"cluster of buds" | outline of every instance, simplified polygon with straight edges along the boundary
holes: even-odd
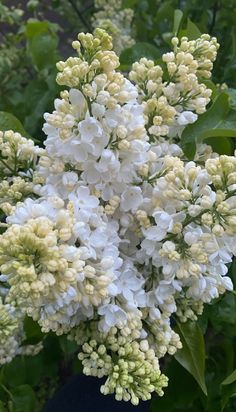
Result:
[[[147,334],[146,338],[148,341],[150,347],[154,350],[157,357],[160,358],[164,357],[167,353],[171,355],[175,354],[177,350],[182,348],[182,344],[179,336],[172,328],[170,322],[170,315],[163,310],[162,312],[157,308],[152,308],[143,310],[143,324]]]
[[[131,26],[134,13],[132,9],[128,8],[122,8],[122,0],[95,0],[95,8],[99,10],[93,14],[92,24],[94,28],[99,27],[105,30],[112,36],[114,49],[118,55],[125,49],[131,47],[135,42],[131,35]]]
[[[155,391],[159,396],[163,396],[163,388],[167,386],[168,379],[160,371],[158,358],[156,356],[154,350],[150,348],[147,340],[132,341],[130,336],[126,337],[119,334],[115,327],[105,339],[103,343],[99,343],[94,339],[88,341],[82,345],[82,350],[79,355],[79,359],[81,360],[84,367],[84,373],[89,375],[101,377],[108,376],[105,384],[101,386],[101,391],[104,395],[115,393],[116,400],[131,401],[132,404],[137,405],[140,399],[145,401],[151,399],[151,393]]]
[[[22,312],[26,313],[40,324],[44,332],[52,330],[58,334],[68,332],[70,328],[79,322],[78,311],[81,311],[81,316],[86,316],[96,307],[102,304],[108,296],[109,287],[115,277],[113,266],[115,259],[108,256],[105,250],[106,244],[106,230],[109,234],[110,229],[105,222],[101,221],[101,217],[94,214],[93,219],[96,219],[99,227],[96,232],[93,221],[90,229],[87,223],[87,229],[83,228],[84,223],[75,219],[76,209],[70,201],[65,209],[63,200],[55,197],[48,201],[29,201],[15,209],[15,213],[8,217],[7,221],[10,226],[3,234],[1,238],[0,255],[0,268],[10,286],[7,301],[21,308]],[[88,238],[93,245],[94,250],[86,248]],[[113,245],[112,253],[116,252]],[[113,237],[113,243],[117,238]]]
[[[181,322],[187,322],[188,320],[195,321],[197,320],[199,316],[203,314],[204,305],[202,301],[193,301],[193,300],[181,297],[179,300],[177,298],[177,310],[176,314]]]
[[[0,188],[0,206],[6,215],[12,211],[12,206],[16,205],[19,201],[22,201],[33,194],[33,171],[35,168],[37,162],[38,156],[42,154],[44,150],[34,145],[34,143],[31,139],[27,139],[19,133],[15,133],[11,130],[0,132],[0,175],[1,179]]]
[[[19,316],[15,308],[9,304],[4,304],[0,297],[0,364],[8,363],[15,357],[18,351],[22,334],[22,322],[19,321]]]
[[[5,177],[9,175],[11,176],[15,176],[22,172],[26,171],[29,173],[31,169],[33,169],[37,160],[37,156],[43,152],[43,149],[39,149],[34,143],[31,139],[27,139],[19,133],[15,133],[11,130],[3,132],[0,132],[0,174]]]
[[[108,394],[115,393],[116,400],[130,401],[134,405],[138,405],[140,399],[144,401],[151,399],[151,393],[156,392],[160,397],[164,394],[163,389],[168,385],[168,378],[160,372],[159,363],[154,351],[148,348],[148,342],[143,340],[140,344],[137,342],[128,343],[118,350],[118,360],[112,364],[112,370],[105,383],[101,388],[101,392],[104,394]]]
[[[97,73],[104,72],[108,74],[119,66],[119,59],[113,50],[112,52],[112,39],[103,29],[96,29],[93,35],[89,33],[80,33],[77,40],[72,43],[73,48],[77,51],[79,57],[69,57],[65,62],[61,61],[57,63],[57,67],[60,73],[58,73],[57,78],[58,84],[70,87],[78,87],[83,86],[84,91],[86,88],[91,91],[91,83]]]
[[[210,78],[213,67],[213,63],[216,59],[217,55],[217,50],[219,49],[219,45],[216,38],[211,36],[207,34],[203,34],[203,35],[195,40],[190,40],[186,37],[182,37],[181,39],[175,38],[172,39],[172,43],[174,47],[174,51],[178,65],[183,63],[189,65],[189,73],[191,72],[196,73],[199,78]]]
[[[5,211],[8,206],[10,211],[11,209],[11,205],[15,205],[19,202],[22,201],[32,194],[34,190],[34,186],[32,182],[23,178],[19,176],[17,176],[10,179],[4,179],[0,184],[0,205],[1,209]]]
[[[140,61],[133,64],[129,77],[138,86],[143,102],[148,132],[153,140],[164,136],[177,137],[182,131],[184,126],[197,120],[197,115],[205,112],[206,107],[210,100],[211,92],[201,80],[210,77],[217,51],[219,46],[215,38],[211,38],[207,35],[202,35],[198,40],[190,41],[185,37],[181,38],[180,45],[177,38],[172,38],[173,51],[163,55],[162,60],[165,67],[155,65],[153,61],[143,58]]]
[[[120,203],[120,198],[117,196],[113,196],[106,205],[104,210],[107,215],[113,215],[118,207]]]
[[[233,156],[222,155],[218,157],[213,159],[208,159],[206,162],[206,169],[210,176],[215,187],[220,191],[225,191],[229,190],[230,192],[235,191],[236,187],[236,158]]]
[[[43,348],[42,342],[32,345],[22,345],[25,338],[24,327],[24,314],[17,308],[8,302],[7,304],[8,298],[7,296],[4,300],[0,297],[0,365],[11,362],[13,358],[17,355],[34,356],[38,354]]]

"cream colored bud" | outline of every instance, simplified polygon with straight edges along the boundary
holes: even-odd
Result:
[[[129,149],[130,148],[130,144],[128,140],[124,139],[122,140],[118,143],[118,147],[120,150],[124,150],[125,151]]]

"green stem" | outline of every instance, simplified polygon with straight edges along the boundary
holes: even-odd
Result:
[[[69,2],[71,5],[73,9],[74,9],[82,23],[88,31],[91,31],[91,29],[90,25],[86,19],[84,18],[83,14],[78,7],[77,4],[75,4],[73,0],[69,0]]]
[[[11,400],[14,401],[13,398],[12,394],[11,393],[6,387],[4,384],[0,384],[0,385],[4,391],[8,394]]]
[[[13,170],[4,160],[0,158],[0,163],[1,161],[3,165],[7,168],[14,174],[15,174],[14,168]]]

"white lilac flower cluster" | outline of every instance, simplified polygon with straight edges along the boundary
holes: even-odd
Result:
[[[176,36],[172,39],[173,51],[162,55],[163,66],[155,65],[153,61],[143,58],[138,62],[134,63],[128,78],[138,86],[140,96],[144,104],[144,113],[146,117],[150,139],[154,140],[161,137],[168,136],[173,137],[180,135],[186,125],[195,122],[198,114],[205,112],[206,106],[209,102],[212,91],[203,83],[204,79],[209,79],[213,65],[219,46],[215,38],[211,38],[208,34],[203,34],[199,39],[189,41],[187,37],[183,37],[179,40]]]
[[[8,303],[4,303],[4,299],[0,298],[0,365],[8,363],[17,355],[29,355],[33,356],[37,354],[41,351],[43,347],[41,342],[37,343],[39,344],[21,346],[25,338],[23,326],[23,322],[24,318],[21,311],[17,310],[15,306]]]
[[[33,177],[33,173],[37,160],[38,155],[42,153],[42,149],[34,145],[33,141],[21,136],[20,133],[15,133],[10,130],[4,132],[0,132],[0,176],[1,180],[0,185],[0,208],[8,213],[16,203],[25,199],[33,193],[33,185],[32,181]]]
[[[0,132],[0,209],[1,213],[0,230],[2,231],[6,228],[5,217],[14,211],[16,203],[22,201],[30,196],[35,197],[34,193],[33,172],[37,162],[38,156],[44,151],[36,146],[32,140],[22,137],[20,133],[15,133],[11,130]],[[38,353],[42,348],[42,343],[35,345],[21,345],[25,338],[23,323],[25,314],[10,301],[8,296],[9,290],[5,285],[6,275],[0,275],[0,365],[9,362],[17,355],[22,354],[33,355]]]
[[[132,30],[131,26],[133,18],[134,13],[132,9],[128,8],[122,8],[122,0],[95,0],[95,4],[96,11],[93,16],[92,23],[93,27],[95,28],[99,27],[105,30],[112,36],[113,40],[114,49],[118,55],[125,49],[130,47],[136,42],[132,37]]]
[[[173,39],[174,51],[163,56],[163,61],[167,63],[167,71],[145,59],[134,64],[130,77],[134,84],[117,71],[119,59],[112,49],[111,37],[102,29],[96,29],[94,35],[81,33],[73,45],[79,55],[58,63],[58,83],[67,87],[55,102],[55,111],[45,114],[44,131],[47,137],[33,176],[34,194],[10,209],[6,220],[8,227],[0,237],[0,269],[8,288],[6,303],[36,320],[44,332],[52,331],[59,335],[65,333],[78,343],[85,375],[108,377],[101,389],[104,394],[114,393],[117,400],[131,401],[135,406],[140,400],[149,400],[152,392],[162,395],[168,379],[160,372],[159,359],[168,353],[172,355],[182,346],[179,335],[174,331],[172,319],[177,316],[180,321],[195,320],[205,305],[227,290],[232,290],[232,283],[227,274],[228,266],[236,252],[236,158],[214,154],[206,145],[199,146],[195,161],[187,162],[178,143],[182,129],[204,111],[210,99],[210,92],[200,79],[209,77],[218,46],[216,40],[206,35],[195,41]]]
[[[20,344],[22,332],[22,324],[20,320],[16,309],[12,305],[3,303],[2,299],[0,299],[0,365],[10,362],[16,355],[18,351]]]

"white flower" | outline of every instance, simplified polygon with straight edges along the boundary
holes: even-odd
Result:
[[[172,229],[173,224],[173,220],[172,216],[167,213],[163,211],[156,211],[152,214],[155,220],[157,227],[166,232],[167,232]]]
[[[80,118],[84,112],[86,107],[86,101],[82,93],[77,89],[73,89],[72,87],[69,92],[69,98],[72,105],[75,106],[78,114],[79,119]]]
[[[223,276],[225,277],[222,277],[222,283],[224,286],[226,290],[233,291],[234,287],[233,286],[232,280],[227,276]]]
[[[99,227],[92,231],[90,236],[89,239],[89,243],[90,243],[92,247],[99,248],[103,247],[104,248],[105,248],[108,242],[108,237],[106,232],[106,228],[100,227]]]
[[[90,195],[90,191],[88,187],[82,186],[76,190],[75,194],[73,194],[69,195],[69,199],[73,201],[75,208],[83,209],[92,209],[96,208],[99,204],[99,201],[97,197]]]
[[[117,287],[117,293],[122,296],[126,300],[129,305],[133,304],[134,306],[144,307],[146,302],[145,292],[143,288],[144,280],[142,276],[138,273],[137,269],[133,266],[132,262],[126,261],[123,265],[120,270],[120,274],[115,283]]]
[[[143,200],[142,191],[140,187],[134,187],[131,186],[125,190],[121,197],[121,209],[126,212],[130,210],[133,212],[138,209],[139,205],[141,204]]]
[[[197,120],[198,116],[194,113],[190,111],[184,111],[178,115],[177,122],[180,126],[185,126],[185,125],[194,123]]]
[[[198,228],[189,226],[184,234],[184,241],[189,245],[191,245],[197,242],[202,234],[202,232],[201,228]]]
[[[18,224],[22,225],[30,219],[34,219],[40,217],[49,217],[53,219],[55,219],[57,211],[55,210],[51,204],[47,201],[33,200],[29,198],[22,204],[18,206],[13,214],[7,218],[7,222],[11,224]]]
[[[103,116],[104,116],[105,112],[105,106],[95,102],[93,102],[91,106],[92,110],[92,113],[95,118],[99,118]]]
[[[65,186],[69,188],[69,189],[74,187],[78,181],[78,177],[77,173],[73,172],[65,172],[67,173],[63,173],[62,180],[62,182]]]
[[[107,304],[109,305],[104,305],[98,308],[98,314],[102,316],[102,320],[99,323],[99,328],[100,330],[105,332],[109,330],[113,326],[117,325],[121,326],[121,325],[126,323],[127,317],[126,312],[117,305],[113,304]]]
[[[95,139],[93,138],[98,138],[102,136],[103,131],[100,122],[94,118],[89,116],[87,116],[84,120],[79,123],[78,128],[80,132],[81,136],[81,141],[89,143],[93,141]]]

